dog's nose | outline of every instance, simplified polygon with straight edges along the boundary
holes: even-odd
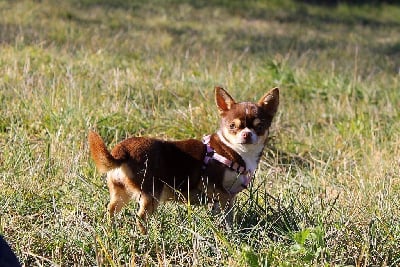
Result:
[[[251,138],[252,134],[251,132],[243,132],[241,133],[242,137],[242,138],[247,139]]]

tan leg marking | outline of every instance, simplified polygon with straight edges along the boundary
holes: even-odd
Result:
[[[132,194],[127,191],[127,189],[123,183],[120,183],[112,181],[112,179],[108,179],[108,184],[110,195],[110,201],[108,205],[108,211],[110,215],[111,218],[123,208],[130,200],[132,196]]]
[[[142,192],[140,197],[139,198],[139,209],[137,214],[138,216],[136,223],[138,227],[142,234],[146,234],[148,232],[143,224],[147,221],[147,218],[153,214],[156,209],[158,205],[158,201],[152,196],[143,192]]]

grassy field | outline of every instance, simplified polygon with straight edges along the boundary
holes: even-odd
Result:
[[[400,264],[400,114],[400,5],[354,6],[343,4],[336,6],[307,5],[299,1],[185,1],[181,0],[157,1],[56,0],[27,1],[0,1],[0,231],[25,266],[122,266],[126,265],[151,266],[344,266],[395,266]],[[125,209],[112,226],[105,213],[109,195],[104,180],[89,157],[86,139],[89,128],[97,129],[110,147],[127,136],[146,135],[170,139],[199,138],[216,130],[218,117],[213,97],[214,85],[222,85],[238,100],[256,100],[275,85],[281,87],[281,106],[273,124],[271,140],[251,188],[240,195],[237,203],[234,228],[229,231],[217,226],[221,218],[212,216],[204,207],[164,204],[149,224],[149,235],[140,235],[135,225],[136,203]]]

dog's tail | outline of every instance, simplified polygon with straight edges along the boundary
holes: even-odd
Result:
[[[88,136],[88,141],[91,154],[92,157],[96,165],[100,172],[104,173],[116,168],[120,166],[120,162],[118,160],[114,158],[108,150],[102,138],[95,132],[90,130]]]

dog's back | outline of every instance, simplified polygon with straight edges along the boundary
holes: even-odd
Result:
[[[94,161],[97,167],[101,172],[105,173],[124,165],[129,168],[133,175],[131,178],[135,184],[145,191],[154,190],[161,187],[165,184],[172,186],[176,189],[182,191],[189,190],[197,186],[201,173],[202,162],[205,152],[204,144],[200,141],[192,139],[181,141],[166,141],[152,138],[140,137],[134,137],[126,139],[115,146],[110,153],[107,149],[102,139],[97,133],[90,131],[88,138],[91,154]]]
[[[102,172],[107,174],[107,181],[110,192],[111,199],[108,208],[111,216],[122,208],[130,199],[135,198],[140,203],[140,208],[138,213],[139,217],[137,223],[143,234],[146,230],[141,221],[154,211],[160,202],[173,199],[186,201],[190,198],[192,203],[197,201],[192,201],[198,198],[197,193],[192,194],[189,192],[200,192],[197,188],[201,182],[203,159],[205,155],[205,149],[204,144],[200,141],[192,139],[181,141],[165,141],[151,138],[139,137],[134,137],[126,139],[115,146],[110,153],[107,149],[102,139],[97,133],[90,131],[88,138],[89,145],[92,157],[98,169]]]

